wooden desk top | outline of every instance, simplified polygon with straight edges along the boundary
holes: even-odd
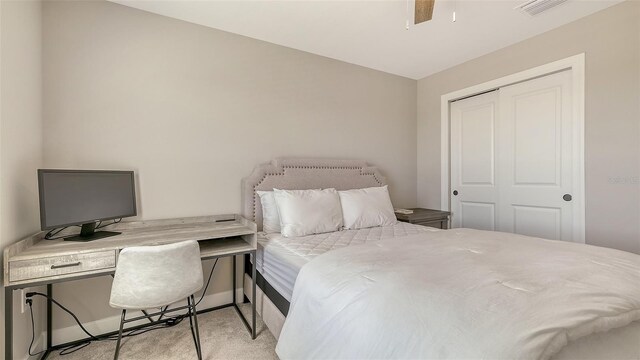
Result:
[[[133,222],[124,222],[107,226],[100,230],[121,231],[123,234],[87,242],[66,241],[62,239],[52,240],[44,240],[45,232],[40,232],[7,247],[4,251],[4,286],[15,285],[10,280],[9,274],[11,263],[15,264],[26,261],[43,261],[53,258],[100,252],[109,250],[118,252],[125,247],[151,245],[158,245],[190,240],[200,241],[202,258],[207,258],[253,250],[257,249],[257,242],[256,237],[257,227],[255,223],[249,221],[238,215],[218,215],[212,216]],[[77,232],[77,228],[71,228],[55,236],[63,236]]]

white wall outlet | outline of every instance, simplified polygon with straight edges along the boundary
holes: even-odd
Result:
[[[21,300],[20,302],[21,304],[21,314],[24,314],[25,310],[26,299],[25,296],[25,289],[21,289],[21,293],[20,291],[21,297],[20,296]]]

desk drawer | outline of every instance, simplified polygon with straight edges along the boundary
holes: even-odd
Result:
[[[43,278],[52,277],[60,275],[85,272],[95,270],[115,268],[116,262],[116,249],[96,252],[66,255],[44,258],[33,260],[18,260],[9,262],[9,281],[13,282]]]

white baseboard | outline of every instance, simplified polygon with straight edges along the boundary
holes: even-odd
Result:
[[[83,326],[90,332],[95,335],[117,330],[119,326],[120,315],[116,315],[100,319],[94,321],[83,323]],[[61,344],[84,338],[86,338],[86,334],[81,330],[79,326],[76,325],[68,327],[53,330],[53,340],[54,344]],[[232,299],[232,292],[230,290],[217,293],[206,295],[198,306],[199,310],[231,303]],[[236,298],[238,302],[242,302],[243,288],[236,288]],[[139,322],[129,323],[128,326],[132,326],[140,324],[144,324],[148,320],[140,320]],[[39,338],[39,343],[44,337],[46,332],[43,332]],[[179,306],[184,304],[176,304]],[[196,301],[199,299],[196,296]]]
[[[46,332],[42,332],[34,342],[32,349],[33,352],[36,353],[40,352],[43,348],[46,335]],[[22,357],[22,359],[27,360],[36,360],[40,358],[40,355],[36,355],[32,356],[28,355],[28,349],[27,351]],[[14,356],[15,354],[15,349],[14,351]]]

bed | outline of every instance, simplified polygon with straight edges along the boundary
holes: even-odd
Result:
[[[287,239],[278,234],[260,234],[256,260],[258,293],[255,300],[258,310],[269,329],[279,339],[277,351],[281,358],[467,358],[640,359],[640,256],[610,249],[544,240],[509,234],[461,229],[441,230],[403,223],[386,227],[343,231]],[[261,226],[261,205],[257,190],[334,188],[341,190],[386,185],[386,180],[378,170],[359,160],[278,159],[270,163],[257,166],[252,174],[243,180],[243,214]],[[245,274],[245,288],[255,281]]]
[[[259,245],[256,262],[257,270],[271,286],[290,303],[295,281],[302,267],[318,256],[330,251],[346,247],[372,243],[384,240],[404,237],[430,231],[437,231],[437,229],[401,222],[391,226],[351,230],[288,238],[276,233],[266,234],[261,234],[258,241]]]

